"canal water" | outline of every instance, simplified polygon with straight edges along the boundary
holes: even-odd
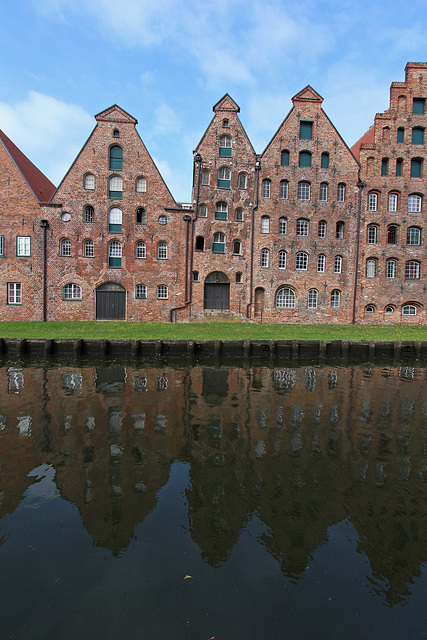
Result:
[[[115,363],[79,366],[9,365],[0,369],[0,638],[19,640],[135,639],[226,640],[426,638],[425,611],[427,599],[427,384],[425,368],[410,367],[324,366],[223,368],[219,366],[173,367]]]

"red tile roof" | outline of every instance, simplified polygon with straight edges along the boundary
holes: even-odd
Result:
[[[360,149],[361,145],[366,143],[369,144],[374,144],[374,124],[368,130],[351,148],[351,151],[358,161],[359,157]]]
[[[29,160],[7,136],[0,129],[0,139],[13,161],[23,176],[36,198],[40,202],[48,202],[54,193],[56,188],[44,174]]]

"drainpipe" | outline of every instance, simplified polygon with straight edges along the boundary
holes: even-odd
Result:
[[[257,211],[259,203],[259,173],[261,169],[261,165],[260,160],[256,160],[255,167],[255,204],[252,210],[251,238],[250,271],[250,298],[249,302],[247,306],[246,315],[247,319],[251,317],[251,309],[253,301],[253,281],[254,259],[254,238],[255,216],[255,212]]]
[[[354,286],[353,299],[353,303],[352,324],[355,324],[357,291],[358,281],[359,255],[360,245],[360,225],[361,221],[362,201],[362,196],[363,188],[366,187],[366,183],[359,181],[357,185],[359,189],[358,206],[357,228],[356,233],[356,246],[355,267]]]
[[[46,239],[46,234],[49,227],[49,222],[43,218],[40,223],[40,227],[43,231],[43,243],[42,278],[42,319],[44,323],[46,321],[47,311],[47,262]]]

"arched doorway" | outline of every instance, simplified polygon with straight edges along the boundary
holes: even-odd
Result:
[[[103,320],[125,320],[126,304],[126,290],[122,285],[112,282],[105,282],[96,289],[96,319]]]
[[[263,310],[264,308],[264,296],[265,292],[263,288],[259,287],[255,289],[255,317],[262,317]]]
[[[204,291],[204,309],[228,310],[230,307],[230,282],[227,276],[222,272],[216,271],[208,275],[205,280]]]

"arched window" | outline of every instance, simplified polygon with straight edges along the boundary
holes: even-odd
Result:
[[[342,270],[342,263],[343,261],[342,256],[336,255],[334,261],[334,273],[337,274],[341,274]]]
[[[345,226],[343,221],[338,221],[336,224],[336,239],[344,239],[344,230]]]
[[[376,225],[368,225],[367,230],[367,243],[370,244],[376,244],[378,240],[378,229]]]
[[[113,137],[118,138],[120,137],[120,133],[118,129],[116,127],[113,131]]]
[[[269,216],[262,216],[261,219],[261,233],[266,234],[268,234],[270,231],[270,220]]]
[[[247,189],[247,174],[245,173],[239,173],[238,180],[238,188],[241,189]]]
[[[159,300],[168,299],[168,287],[165,285],[158,285],[157,288],[157,299]]]
[[[162,241],[158,243],[157,248],[157,259],[159,260],[163,260],[167,259],[168,256],[167,251],[167,243],[163,241]]]
[[[235,255],[241,255],[242,248],[242,244],[240,240],[234,240],[233,243],[233,248],[232,253]]]
[[[87,190],[94,190],[95,188],[95,178],[93,174],[87,173],[84,177],[84,189]]]
[[[307,306],[308,309],[316,309],[318,305],[318,293],[317,289],[311,288],[313,289],[309,289],[308,293]]]
[[[280,250],[278,254],[278,268],[283,270],[286,269],[286,261],[287,255],[285,250]]]
[[[70,283],[64,286],[62,292],[62,296],[63,300],[81,300],[82,294],[81,288],[78,284]]]
[[[410,245],[419,245],[421,242],[421,232],[419,228],[417,227],[408,227],[407,232],[407,244]]]
[[[288,181],[286,180],[281,180],[280,183],[280,191],[279,195],[280,199],[288,199]]]
[[[199,217],[204,218],[208,217],[207,216],[207,205],[203,204],[201,204],[199,208]]]
[[[269,257],[270,253],[268,249],[267,248],[263,248],[261,251],[260,262],[261,267],[268,268],[269,266]]]
[[[320,184],[320,190],[319,197],[320,201],[327,201],[328,197],[328,184],[325,182],[324,182]]]
[[[412,304],[407,304],[402,306],[402,315],[410,316],[414,316],[417,315],[417,306]]]
[[[279,220],[279,234],[282,235],[286,235],[287,231],[287,220],[285,217],[281,217]]]
[[[368,197],[368,210],[371,211],[377,211],[378,205],[378,194],[376,193],[370,193]]]
[[[289,166],[289,163],[290,155],[288,150],[282,150],[281,153],[281,166]]]
[[[373,258],[369,258],[366,262],[366,277],[369,278],[375,278],[377,275],[377,260]]]
[[[109,210],[108,215],[108,231],[114,233],[122,233],[122,212],[120,208],[114,207]]]
[[[224,128],[228,128],[229,126],[229,119],[223,119],[223,126]]]
[[[109,180],[109,199],[122,199],[123,186],[123,182],[121,176],[112,176]]]
[[[375,311],[375,309],[373,305],[367,305],[365,308],[365,313],[369,314],[373,314]]]
[[[344,183],[340,183],[338,184],[337,193],[337,201],[340,202],[344,202],[345,200],[346,185]]]
[[[335,289],[331,291],[331,308],[338,308],[340,307],[340,303],[341,293],[339,290]]]
[[[146,246],[145,242],[141,241],[137,241],[135,247],[135,257],[138,258],[146,258]]]
[[[222,188],[230,189],[231,181],[231,172],[229,168],[227,167],[221,167],[218,172],[218,182],[217,187]]]
[[[114,171],[118,171],[122,170],[123,153],[121,147],[117,145],[112,145],[109,150],[109,169]]]
[[[231,157],[232,153],[232,139],[230,135],[222,135],[219,139],[219,156],[222,157]]]
[[[93,223],[94,221],[94,210],[93,206],[89,205],[84,206],[83,217],[83,221],[87,223]]]
[[[195,249],[198,251],[204,251],[205,247],[205,241],[203,236],[197,236],[196,239]]]
[[[296,235],[299,236],[308,236],[309,234],[309,221],[306,219],[301,218],[297,220],[296,227]]]
[[[146,178],[142,176],[139,176],[136,180],[136,192],[139,193],[145,193],[147,190],[147,185]]]
[[[299,182],[298,185],[298,200],[310,200],[310,183],[306,182]]]
[[[67,238],[65,238],[61,240],[60,245],[60,255],[66,257],[71,256],[71,241]]]
[[[221,232],[216,232],[213,237],[213,241],[212,250],[215,253],[225,253],[225,234]]]
[[[389,204],[388,208],[389,212],[396,212],[398,209],[398,194],[394,193],[390,193],[389,196]]]
[[[305,151],[301,151],[299,154],[299,167],[311,167],[312,160],[312,156],[311,152]]]
[[[147,223],[147,219],[146,210],[142,207],[138,207],[136,211],[136,223],[139,224],[145,224]]]
[[[202,172],[201,184],[204,186],[208,186],[210,183],[210,171],[205,169]]]
[[[138,299],[147,299],[147,286],[143,284],[137,284],[135,288],[135,298]]]
[[[387,243],[390,244],[397,244],[398,232],[398,227],[395,225],[389,225],[387,231]]]
[[[307,270],[308,266],[308,254],[305,252],[298,252],[296,253],[295,264],[295,269],[298,270]]]
[[[417,213],[421,212],[422,208],[422,200],[421,196],[415,194],[411,194],[408,198],[408,212],[411,213]]]
[[[276,308],[295,308],[296,304],[296,299],[295,292],[290,288],[285,286],[278,289],[276,296]]]
[[[405,267],[405,278],[408,279],[420,279],[420,265],[419,261],[411,260],[406,262]]]
[[[320,273],[324,273],[325,271],[325,267],[326,259],[324,254],[319,254],[317,260],[317,272]]]
[[[386,262],[386,278],[391,279],[396,278],[397,270],[397,261],[394,259],[388,259]]]
[[[121,268],[122,252],[122,244],[118,241],[114,240],[109,243],[108,248],[108,268]]]
[[[262,182],[262,197],[269,198],[270,198],[271,186],[271,181],[268,179],[264,179]]]
[[[325,238],[326,236],[327,224],[325,220],[321,220],[318,224],[318,237],[321,238]]]
[[[391,305],[387,305],[385,308],[385,313],[388,314],[394,313],[394,307]]]
[[[237,208],[235,212],[235,221],[238,222],[243,222],[244,218],[243,209],[241,208]]]
[[[86,257],[90,258],[94,257],[94,242],[89,239],[84,241],[83,246],[83,256]]]
[[[228,216],[228,206],[225,202],[221,201],[220,201],[216,203],[215,208],[215,219],[224,220],[226,220]]]

